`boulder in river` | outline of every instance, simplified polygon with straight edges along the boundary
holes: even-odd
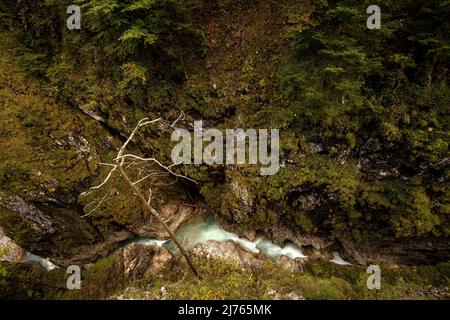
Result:
[[[203,256],[210,258],[222,260],[230,262],[234,262],[241,266],[248,267],[256,267],[261,265],[263,261],[257,257],[257,255],[243,249],[232,240],[221,242],[211,240],[204,243],[198,244],[193,248],[192,252],[194,255]]]

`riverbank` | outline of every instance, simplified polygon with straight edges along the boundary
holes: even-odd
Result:
[[[65,272],[57,269],[44,274],[39,278],[40,286],[36,285],[41,292],[35,292],[31,298],[40,299],[142,299],[146,300],[161,299],[314,299],[450,299],[449,292],[450,264],[443,263],[436,266],[408,267],[396,269],[382,269],[382,282],[380,290],[368,290],[366,284],[368,275],[365,268],[356,266],[343,266],[324,261],[312,260],[305,263],[302,272],[292,272],[281,267],[278,263],[266,259],[261,265],[251,267],[243,266],[236,263],[194,254],[193,260],[201,275],[201,279],[194,277],[182,259],[170,259],[162,249],[149,248],[139,245],[101,260],[82,272],[83,276],[81,290],[53,289],[47,284],[65,283]],[[46,283],[47,287],[41,284]]]
[[[391,268],[381,265],[381,288],[377,290],[369,290],[366,285],[368,277],[365,266],[351,265],[335,254],[331,261],[302,255],[300,248],[287,245],[282,248],[267,240],[260,240],[255,244],[220,228],[211,215],[204,218],[193,218],[178,230],[177,235],[190,252],[196,267],[201,275],[200,279],[193,276],[182,257],[178,255],[169,241],[146,238],[137,238],[129,240],[110,255],[93,263],[82,266],[82,279],[81,290],[69,290],[65,287],[67,275],[64,268],[53,269],[46,272],[38,263],[0,263],[0,270],[6,268],[7,274],[5,288],[9,289],[14,288],[14,297],[34,299],[220,299],[421,299],[450,299],[450,263],[443,263],[433,266],[422,266]],[[8,298],[8,289],[1,292]]]

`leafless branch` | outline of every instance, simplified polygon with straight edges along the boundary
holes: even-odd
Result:
[[[96,207],[91,210],[86,214],[80,217],[82,218],[86,217],[90,215],[98,209],[101,205],[107,198],[109,194],[110,193],[106,193],[102,199],[97,203]]]
[[[174,176],[188,180],[196,184],[198,183],[194,180],[186,176],[178,174],[174,172],[169,168],[174,166],[175,165],[165,166],[155,158],[145,158],[141,157],[131,154],[126,154],[121,156],[114,159],[115,161],[120,160],[127,159],[125,158],[130,158],[146,162],[153,162]]]
[[[127,165],[127,169],[139,162],[144,163],[152,163],[157,165],[162,169],[162,173],[169,174],[177,178],[182,178],[197,183],[196,181],[186,176],[178,174],[172,171],[171,168],[179,164],[174,164],[167,166],[163,165],[161,162],[154,158],[146,158],[127,153],[125,153],[127,147],[142,127],[155,123],[162,119],[150,120],[148,118],[144,118],[139,122],[130,135],[118,151],[117,156],[113,159],[114,163],[101,163],[101,165],[112,167],[105,178],[99,185],[90,188],[88,192],[82,193],[81,196],[84,196],[95,190],[99,189],[106,185],[116,170],[118,170],[123,179],[128,185],[133,192],[139,199],[142,205],[148,213],[152,214],[163,226],[181,252],[193,273],[197,276],[199,276],[188,254],[178,241],[164,220],[154,208],[151,204],[153,197],[153,193],[151,187],[149,190],[148,200],[139,189],[137,185],[142,182],[152,177],[158,176],[159,172],[155,171],[151,171],[142,178],[141,177],[142,172],[138,167],[138,180],[134,182],[132,181],[125,171],[124,165],[128,159],[132,161]],[[106,193],[98,203],[96,207],[82,217],[87,217],[97,210],[100,206],[108,197],[109,193]],[[183,111],[171,126],[174,126],[184,115]]]

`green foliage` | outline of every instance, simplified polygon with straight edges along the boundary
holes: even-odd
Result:
[[[361,197],[364,206],[375,212],[383,212],[383,215],[387,216],[390,221],[397,236],[422,236],[430,232],[439,230],[438,226],[442,223],[438,215],[432,211],[431,201],[425,190],[419,186],[411,186],[405,183],[399,182],[378,182],[365,190]]]
[[[374,224],[373,216],[380,217],[380,227],[388,221],[392,234],[399,236],[423,236],[427,234],[446,234],[447,219],[441,202],[436,208],[436,198],[440,196],[443,203],[448,203],[441,195],[433,194],[431,187],[434,183],[430,175],[434,169],[436,176],[446,177],[440,167],[450,154],[448,146],[450,141],[449,131],[448,48],[450,42],[448,16],[450,9],[449,1],[422,3],[416,6],[409,2],[400,4],[395,1],[384,2],[381,6],[383,27],[379,30],[369,30],[366,26],[366,10],[371,1],[327,1],[308,1],[289,14],[290,30],[288,35],[294,54],[280,78],[284,90],[280,98],[287,108],[273,108],[269,111],[281,126],[286,126],[292,136],[311,137],[333,146],[323,152],[333,158],[345,149],[353,151],[355,157],[361,156],[367,141],[380,140],[377,161],[384,161],[391,167],[416,168],[412,172],[405,168],[400,174],[408,176],[417,174],[417,167],[427,168],[418,185],[414,185],[414,179],[379,182],[374,185],[365,181],[364,176],[356,177],[353,185],[358,187],[349,190],[339,199],[340,206],[349,217],[362,217]],[[293,156],[299,155],[303,149],[291,144],[284,144],[284,152]],[[300,213],[295,220],[310,229],[306,213]],[[325,177],[332,180],[335,171],[342,172],[344,167],[337,167],[326,172]],[[448,180],[443,178],[442,187],[448,187]],[[324,178],[324,185],[332,184]],[[372,214],[360,213],[367,209]],[[341,228],[342,224],[335,222],[335,226]]]
[[[47,272],[38,264],[18,264],[0,261],[0,299],[5,300],[27,300],[54,299],[65,289],[64,271],[57,269]]]
[[[390,36],[395,28],[392,24],[384,25],[382,31],[377,33],[367,31],[365,22],[367,18],[364,8],[368,8],[367,1],[342,1],[334,5],[326,2],[311,1],[313,8],[301,22],[302,28],[293,26],[290,36],[297,60],[288,67],[282,79],[285,85],[287,98],[292,101],[290,107],[294,113],[296,126],[319,127],[328,136],[332,135],[340,137],[347,131],[354,131],[361,125],[367,109],[365,80],[366,76],[381,66],[381,59],[377,54],[382,48],[383,41]]]
[[[289,293],[294,292],[301,295],[307,299],[336,299],[340,300],[357,299],[446,299],[449,293],[448,282],[449,284],[448,262],[436,266],[403,268],[394,270],[383,268],[382,289],[372,291],[367,289],[366,285],[367,277],[366,268],[341,266],[327,262],[311,261],[304,264],[305,272],[301,273],[293,273],[282,268],[274,262],[265,261],[263,265],[254,271],[229,263],[213,259],[196,258],[195,262],[203,276],[201,280],[195,279],[187,271],[187,266],[177,265],[168,268],[160,275],[131,284],[134,290],[126,290],[124,297],[138,299],[160,297],[160,287],[165,286],[169,299],[258,299],[269,300],[275,298],[273,290],[280,299],[290,299]],[[426,294],[431,288],[441,288],[444,293],[440,297]],[[421,297],[420,292],[426,293]]]
[[[365,267],[349,266],[342,266],[327,262],[311,260],[303,264],[304,272],[296,273],[283,269],[279,264],[266,260],[256,269],[252,270],[229,262],[201,257],[195,257],[194,262],[203,278],[198,279],[189,272],[188,267],[183,261],[174,261],[159,273],[132,282],[124,280],[122,266],[116,255],[96,261],[90,268],[83,270],[81,290],[68,290],[65,286],[67,275],[64,269],[56,269],[46,273],[39,265],[20,264],[16,265],[0,261],[0,297],[7,299],[113,299],[120,295],[128,299],[160,299],[161,287],[165,287],[168,293],[167,299],[274,299],[273,290],[280,299],[289,299],[289,293],[294,292],[308,299],[449,299],[450,263],[440,263],[434,266],[405,267],[393,269],[382,268],[382,290],[368,290],[366,286],[367,275]],[[432,292],[440,290],[440,294],[436,295]]]
[[[177,0],[142,0],[138,1],[106,0],[93,0],[87,2],[82,8],[86,11],[86,22],[89,31],[95,39],[93,43],[105,57],[104,66],[110,70],[110,74],[119,82],[119,96],[132,99],[135,105],[145,108],[149,86],[148,80],[153,80],[157,77],[178,77],[178,67],[183,57],[188,55],[195,46],[200,44],[198,32],[191,26],[184,11],[183,5]],[[160,66],[164,66],[162,71]]]
[[[416,112],[418,117],[424,110],[419,109],[420,101],[427,93],[436,92],[432,87],[436,86],[441,94],[448,91],[446,73],[448,62],[444,55],[449,44],[448,21],[444,18],[450,10],[448,2],[430,4],[414,9],[407,4],[403,6],[394,1],[384,3],[382,7],[382,28],[378,30],[368,30],[365,23],[367,18],[365,11],[371,1],[341,1],[337,3],[317,1],[309,1],[309,10],[303,11],[302,20],[294,16],[290,36],[297,58],[291,63],[282,77],[287,98],[290,103],[289,110],[294,114],[293,125],[311,130],[316,129],[327,137],[343,138],[348,133],[364,132],[364,128],[372,128],[377,125],[382,135],[387,127],[390,132],[400,133],[405,130],[414,128],[412,123],[385,122],[392,116],[392,109],[400,105],[406,104],[406,113]],[[433,102],[436,106],[429,108],[427,112],[439,112],[448,101],[443,96]],[[445,118],[449,116],[442,113],[445,119],[433,118],[436,126],[446,125]],[[409,17],[412,10],[419,11],[413,18]]]
[[[106,54],[121,61],[131,58],[140,58],[141,61],[149,58],[153,50],[164,44],[164,49],[167,50],[183,37],[192,32],[183,16],[181,4],[177,1],[171,0],[142,0],[133,2],[117,0],[93,0],[86,3],[83,8],[87,11],[87,17],[89,29],[94,32],[96,38],[104,48]]]

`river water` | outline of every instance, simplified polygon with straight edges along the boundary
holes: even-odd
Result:
[[[38,262],[46,271],[50,271],[58,267],[54,264],[48,259],[43,258],[37,255],[27,252],[24,258],[23,257],[23,262]]]
[[[303,253],[300,247],[291,242],[286,243],[282,248],[271,241],[263,238],[257,238],[254,242],[240,237],[236,234],[225,230],[220,227],[213,215],[208,215],[205,217],[197,217],[190,220],[178,229],[175,235],[178,241],[183,245],[186,250],[190,251],[198,244],[205,243],[210,240],[221,242],[230,240],[234,242],[244,249],[254,253],[261,253],[267,257],[274,260],[283,255],[291,259],[302,258],[308,258]],[[178,250],[172,240],[161,240],[150,238],[137,237],[126,241],[121,246],[125,246],[132,243],[136,243],[148,246],[162,246],[174,254],[178,254]],[[58,267],[48,260],[33,254],[28,253],[23,261],[37,261],[48,271]],[[340,257],[338,252],[333,252],[333,259],[329,261],[341,265],[352,265]]]

